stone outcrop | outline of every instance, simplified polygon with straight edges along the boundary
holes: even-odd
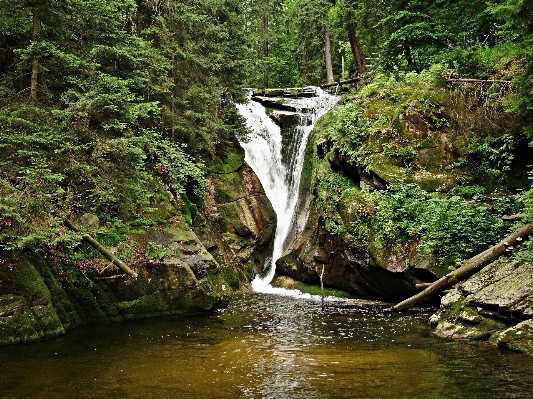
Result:
[[[315,224],[309,221],[307,226],[314,225],[316,229],[306,228],[295,243],[277,262],[277,272],[283,275],[287,275],[308,284],[320,284],[320,275],[324,266],[324,274],[323,281],[325,286],[342,290],[350,293],[358,297],[398,298],[411,294],[414,288],[404,270],[397,271],[377,266],[369,260],[367,248],[342,235],[330,233],[325,227],[323,218],[319,217]]]
[[[432,282],[449,272],[448,266],[434,254],[420,251],[420,235],[397,240],[388,238],[389,243],[377,240],[380,235],[375,226],[383,223],[376,220],[376,201],[370,193],[385,189],[392,183],[415,185],[428,192],[447,193],[459,183],[483,185],[488,193],[496,187],[502,190],[510,190],[526,183],[522,153],[524,145],[520,143],[514,150],[516,155],[508,174],[513,176],[502,183],[480,177],[471,165],[475,164],[478,155],[468,145],[486,139],[492,143],[507,135],[515,134],[519,121],[494,109],[484,108],[474,92],[466,88],[460,91],[436,89],[430,106],[421,104],[409,88],[398,92],[389,99],[387,91],[347,104],[340,110],[328,114],[318,123],[309,139],[300,189],[301,196],[311,198],[308,218],[302,235],[287,250],[278,262],[278,273],[312,284],[318,284],[323,265],[325,270],[324,284],[329,287],[342,289],[358,296],[372,296],[384,299],[404,299],[416,292],[415,284]]]
[[[244,150],[237,145],[234,150],[226,152],[222,162],[218,165],[209,178],[203,207],[201,211],[203,216],[194,226],[196,232],[206,247],[219,263],[231,265],[238,275],[241,284],[249,282],[254,274],[262,269],[267,258],[271,256],[276,223],[276,215],[266,195],[258,178],[250,167],[244,161]],[[234,288],[240,286],[237,282]]]
[[[533,263],[525,261],[502,259],[493,263],[461,284],[457,285],[442,298],[439,311],[431,317],[430,322],[438,335],[446,337],[488,340],[503,348],[533,354]]]
[[[5,344],[31,341],[60,334],[67,329],[83,324],[100,323],[181,313],[211,310],[227,304],[233,291],[228,281],[234,272],[225,265],[219,265],[187,224],[177,221],[168,227],[149,230],[144,234],[133,237],[125,243],[137,253],[128,260],[139,276],[134,280],[103,259],[95,258],[74,262],[65,257],[50,253],[43,255],[37,253],[5,252],[0,255],[1,266],[0,271],[0,344]]]

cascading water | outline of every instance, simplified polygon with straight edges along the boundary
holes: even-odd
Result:
[[[250,101],[245,104],[236,104],[240,114],[245,118],[250,129],[250,133],[245,139],[241,140],[241,144],[245,150],[245,160],[258,176],[277,216],[277,224],[271,261],[265,267],[266,272],[256,276],[251,287],[257,292],[274,292],[284,294],[291,294],[286,290],[273,288],[270,284],[275,273],[275,262],[283,253],[286,248],[288,237],[296,222],[296,212],[301,174],[302,170],[307,139],[317,119],[331,109],[338,102],[338,97],[329,94],[318,88],[312,88],[315,94],[311,97],[295,98],[284,101],[283,106],[291,111],[275,111],[279,114],[297,115],[299,120],[298,126],[291,132],[295,135],[290,140],[291,148],[285,149],[281,129],[267,114],[265,107],[256,101]],[[308,93],[311,88],[305,88]]]

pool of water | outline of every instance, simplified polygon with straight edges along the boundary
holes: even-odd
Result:
[[[488,344],[436,338],[427,325],[430,310],[406,314],[393,313],[383,304],[353,300],[347,301],[330,300],[322,311],[319,299],[306,299],[263,294],[249,294],[236,297],[229,308],[210,315],[174,317],[78,328],[59,338],[40,343],[0,347],[0,398],[312,398],[530,398],[533,391],[533,357],[502,351]]]

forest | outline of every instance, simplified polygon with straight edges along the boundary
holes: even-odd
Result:
[[[62,228],[62,221],[75,212],[90,211],[109,224],[141,220],[150,207],[150,187],[161,181],[188,206],[194,207],[188,199],[200,200],[217,149],[244,125],[231,104],[244,99],[244,87],[289,87],[321,84],[357,76],[370,83],[376,76],[388,76],[399,81],[409,73],[420,73],[438,64],[455,78],[491,79],[510,82],[513,94],[504,98],[502,111],[519,115],[523,121],[523,138],[531,141],[533,134],[533,56],[529,50],[533,42],[533,4],[525,0],[352,1],[300,0],[119,1],[105,0],[0,0],[0,189],[0,245],[7,249],[66,244],[77,238]]]

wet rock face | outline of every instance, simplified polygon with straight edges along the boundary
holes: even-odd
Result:
[[[277,273],[287,275],[308,284],[319,284],[321,271],[324,266],[324,286],[343,290],[359,297],[375,297],[385,299],[404,297],[411,294],[413,290],[412,284],[403,271],[393,272],[372,264],[367,261],[368,256],[366,248],[351,241],[346,236],[329,233],[323,225],[323,218],[318,218],[317,225],[312,229],[313,223],[308,222],[308,227],[297,241],[277,262]]]
[[[250,280],[255,272],[261,270],[267,257],[271,255],[276,223],[276,216],[259,180],[251,168],[243,163],[239,169],[233,172],[213,175],[209,180],[203,211],[205,219],[195,227],[195,231],[209,251],[220,263],[232,265],[235,269],[239,271],[241,282],[246,282]]]
[[[532,327],[533,305],[533,263],[522,261],[499,260],[490,265],[463,283],[457,286],[442,298],[440,310],[431,317],[430,323],[438,335],[457,338],[467,338],[488,340],[503,348],[533,354],[533,331]]]

